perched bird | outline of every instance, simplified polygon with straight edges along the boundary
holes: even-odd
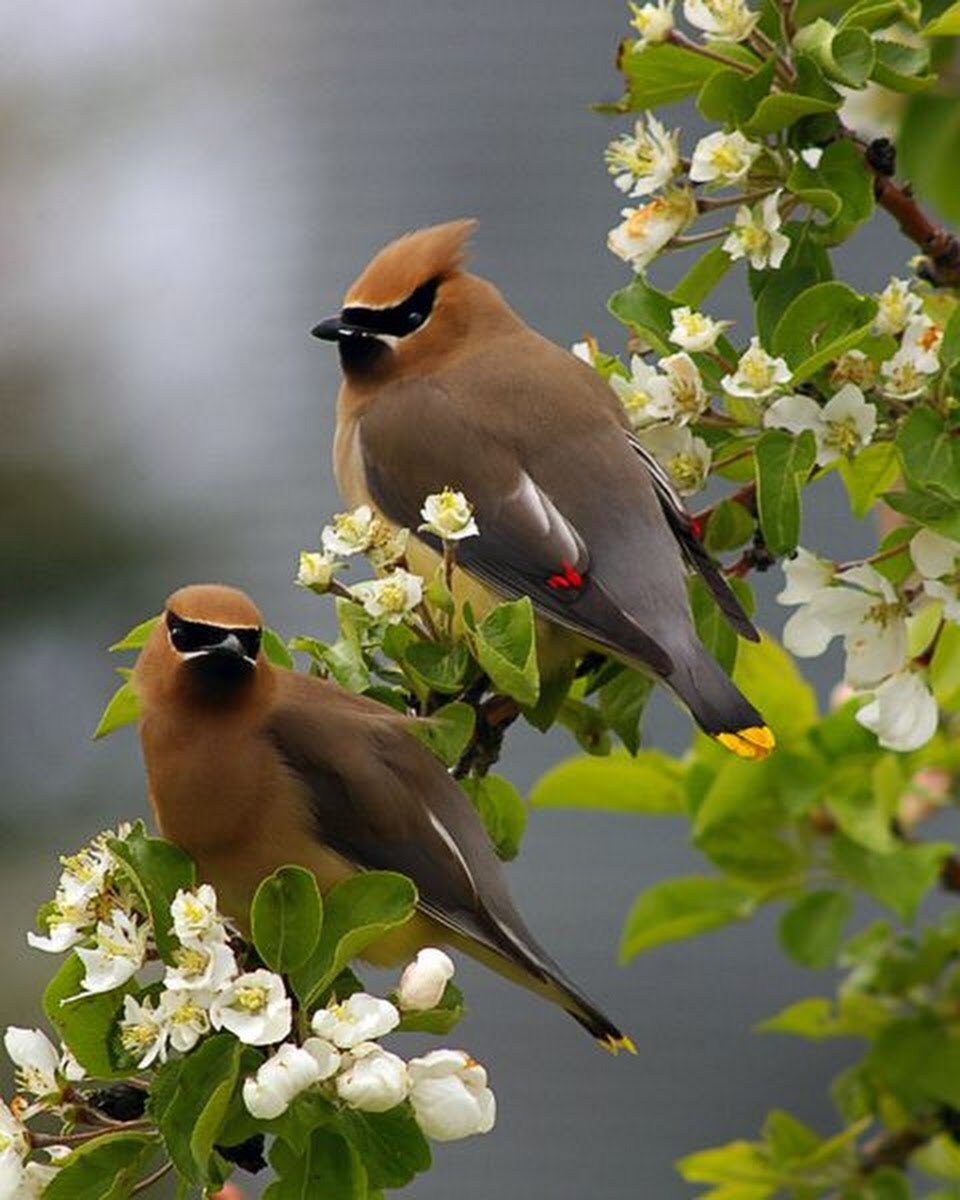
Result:
[[[152,804],[160,831],[194,858],[201,877],[216,887],[223,910],[242,921],[259,881],[284,864],[298,864],[314,872],[322,892],[359,870],[395,870],[413,879],[420,897],[416,915],[370,947],[364,957],[381,965],[407,960],[425,945],[449,944],[565,1009],[608,1050],[633,1049],[632,1043],[575,987],[536,942],[513,903],[505,875],[473,805],[441,764],[411,733],[411,718],[317,677],[271,667],[261,650],[262,617],[244,593],[218,585],[195,585],[173,593],[136,664],[133,680],[141,708],[140,733]]]
[[[760,714],[737,689],[696,636],[684,581],[688,568],[700,574],[735,631],[755,641],[759,635],[697,535],[696,527],[666,473],[636,440],[613,390],[587,365],[533,331],[514,313],[494,286],[464,269],[465,246],[475,224],[465,219],[410,233],[382,249],[348,290],[340,313],[314,327],[314,336],[337,343],[344,377],[339,395],[334,464],[340,488],[349,505],[370,504],[387,522],[417,531],[424,497],[449,486],[464,492],[473,505],[480,535],[457,543],[457,563],[475,583],[464,590],[474,604],[526,595],[554,629],[539,637],[542,671],[590,645],[649,672],[673,690],[703,729],[736,754],[749,759],[765,758],[775,743]],[[430,574],[441,548],[439,540],[421,531],[411,543],[413,569]]]

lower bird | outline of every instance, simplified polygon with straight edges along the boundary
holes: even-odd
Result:
[[[473,805],[437,759],[411,733],[410,719],[366,697],[355,695],[324,679],[272,667],[263,655],[261,612],[243,592],[219,585],[193,585],[173,593],[137,662],[132,678],[141,709],[140,733],[152,804],[160,831],[194,858],[201,877],[215,886],[225,912],[242,919],[260,881],[283,864],[298,864],[314,872],[322,892],[355,872],[374,869],[398,871],[412,879],[420,895],[416,916],[372,946],[365,956],[381,966],[405,960],[426,945],[448,944],[564,1008],[608,1050],[633,1049],[632,1043],[566,976],[537,943],[514,905],[503,870]]]
[[[547,676],[590,646],[660,678],[683,703],[705,731],[742,758],[763,759],[775,743],[759,712],[737,689],[696,636],[684,579],[687,569],[698,572],[736,632],[756,641],[757,631],[697,536],[696,528],[666,472],[639,442],[611,388],[589,366],[527,327],[489,282],[464,270],[465,247],[475,222],[463,220],[419,230],[392,242],[377,254],[347,291],[341,312],[315,326],[314,335],[338,344],[344,379],[339,395],[334,464],[341,491],[350,505],[370,504],[388,523],[418,531],[424,498],[448,486],[463,491],[474,506],[480,535],[458,543],[457,563],[474,586],[469,598],[477,607],[526,594],[542,619],[541,668]],[[421,531],[411,538],[411,563],[419,573],[433,572],[441,543]]]

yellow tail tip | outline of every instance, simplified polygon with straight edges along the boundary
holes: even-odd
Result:
[[[622,1050],[627,1052],[632,1055],[637,1055],[637,1051],[632,1039],[625,1035],[616,1036],[610,1035],[609,1036],[597,1039],[599,1045],[605,1050],[615,1056]]]
[[[749,760],[761,760],[767,757],[775,746],[775,738],[770,729],[765,726],[743,728],[736,732],[725,732],[714,735],[719,743],[739,757]]]

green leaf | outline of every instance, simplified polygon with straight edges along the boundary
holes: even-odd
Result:
[[[703,541],[706,549],[713,554],[737,548],[753,538],[755,527],[755,520],[751,513],[737,501],[728,499],[722,501],[714,508],[706,525]]]
[[[438,1005],[428,1010],[402,1012],[398,1030],[404,1032],[419,1032],[444,1035],[454,1028],[463,1017],[465,1010],[463,994],[455,984],[448,982]]]
[[[846,7],[839,21],[839,28],[860,28],[870,31],[884,28],[899,21],[903,21],[916,29],[920,16],[920,5],[918,0],[858,0]]]
[[[162,1133],[167,1150],[181,1175],[198,1185],[208,1182],[219,1182],[211,1172],[214,1145],[227,1113],[231,1097],[238,1082],[242,1053],[247,1049],[232,1034],[224,1032],[210,1036],[186,1057],[170,1062],[157,1074],[161,1085],[152,1089],[149,1110]]]
[[[454,701],[439,708],[429,717],[416,720],[410,731],[434,753],[448,768],[456,765],[471,741],[475,730],[476,716],[474,709],[466,702]]]
[[[264,655],[271,664],[282,669],[292,670],[295,664],[291,654],[284,640],[272,628],[264,628],[262,632],[262,647]]]
[[[616,733],[630,753],[636,754],[641,744],[640,725],[645,708],[653,688],[653,682],[646,675],[624,666],[597,690],[597,700],[600,713],[611,729]]]
[[[816,284],[831,280],[833,273],[828,251],[812,236],[813,228],[809,222],[803,224],[792,222],[784,226],[784,232],[790,239],[790,247],[779,269],[774,271],[749,269],[748,274],[751,292],[754,299],[757,330],[763,345],[770,346],[775,329],[788,305],[797,297]]]
[[[882,494],[894,486],[899,476],[900,466],[896,448],[892,442],[876,442],[861,450],[853,459],[842,457],[839,461],[839,472],[847,492],[852,512],[855,517],[862,519],[870,512]]]
[[[713,246],[699,257],[675,287],[671,294],[675,304],[698,308],[732,267],[732,261],[727,253],[718,246]]]
[[[955,367],[960,360],[960,302],[954,308],[947,322],[939,352],[940,358],[945,367]]]
[[[293,865],[280,868],[260,883],[251,905],[250,922],[253,941],[259,956],[272,971],[288,974],[303,965],[316,948],[320,935],[323,917],[322,901],[314,873]]]
[[[639,895],[627,918],[620,943],[620,962],[627,962],[638,954],[667,942],[690,938],[751,916],[756,906],[755,897],[749,889],[726,878],[689,877],[668,880],[653,886]]]
[[[119,728],[138,721],[140,715],[138,698],[130,681],[126,678],[108,702],[100,718],[93,735],[94,740],[102,738]]]
[[[608,309],[617,319],[652,343],[657,353],[666,354],[670,352],[669,332],[672,328],[671,312],[676,303],[672,298],[654,288],[639,276],[631,284],[613,293],[608,303]]]
[[[558,715],[558,722],[573,733],[579,745],[589,756],[605,756],[611,753],[611,740],[606,723],[596,708],[569,695],[561,706]]]
[[[400,1188],[406,1186],[419,1173],[430,1168],[432,1160],[430,1148],[416,1121],[410,1106],[405,1104],[383,1113],[366,1113],[358,1110],[344,1109],[341,1115],[342,1122],[365,1167],[370,1185],[377,1188]]]
[[[905,846],[886,854],[874,853],[841,834],[831,838],[833,865],[836,872],[898,915],[903,922],[912,922],[921,901],[938,880],[942,863],[954,849],[949,843],[921,843]]]
[[[339,883],[325,895],[323,925],[318,945],[313,955],[291,978],[296,993],[306,1007],[311,1006],[348,963],[379,937],[409,920],[415,911],[417,900],[416,888],[407,877],[393,872],[371,871],[353,876]]]
[[[702,86],[697,98],[697,107],[705,119],[733,126],[744,126],[749,123],[762,100],[769,95],[774,76],[775,62],[772,58],[749,77],[741,72],[728,68],[715,71]]]
[[[824,890],[807,893],[784,912],[779,923],[779,935],[781,946],[790,957],[807,967],[822,968],[831,964],[835,959],[844,928],[853,911],[853,901],[847,893],[833,890]]]
[[[957,503],[928,493],[921,493],[909,492],[888,492],[883,495],[884,502],[895,511],[954,540],[960,540],[960,507]]]
[[[796,47],[813,58],[826,78],[848,87],[859,88],[865,84],[874,68],[875,58],[872,41],[867,32],[855,26],[838,30],[822,17],[799,30],[795,42]]]
[[[842,831],[853,841],[867,849],[884,855],[895,848],[896,843],[892,828],[896,810],[896,796],[877,794],[871,769],[874,764],[868,759],[866,763],[853,760],[833,765],[829,791],[825,798],[826,806]]]
[[[760,525],[768,549],[775,555],[792,554],[799,542],[801,525],[800,485],[809,473],[814,463],[816,451],[813,435],[807,430],[797,438],[783,430],[771,429],[765,432],[758,442],[755,453],[757,480],[757,500]]]
[[[525,596],[518,600],[499,604],[477,625],[467,605],[464,609],[464,616],[471,634],[475,656],[481,667],[490,678],[496,690],[512,697],[522,704],[533,705],[538,701],[540,684],[537,658],[533,607],[529,598]]]
[[[803,118],[811,115],[836,111],[840,107],[841,96],[826,84],[818,67],[812,60],[803,55],[798,55],[796,64],[798,75],[795,86],[797,91],[772,93],[760,101],[752,117],[744,126],[744,132],[752,136],[765,136],[790,127]]]
[[[960,0],[950,5],[940,16],[928,23],[922,31],[923,36],[927,37],[936,36],[960,36]]]
[[[158,951],[165,962],[174,963],[173,954],[180,943],[173,934],[170,907],[179,889],[190,890],[196,885],[196,872],[194,864],[182,850],[165,840],[147,836],[143,823],[138,821],[125,839],[111,839],[109,845],[111,852],[124,866],[127,874],[149,910]]]
[[[882,86],[901,93],[919,92],[931,87],[936,80],[936,76],[929,72],[929,48],[907,46],[900,43],[874,38],[876,59],[871,79]]]
[[[861,154],[849,140],[840,139],[830,144],[825,150],[816,168],[811,168],[801,160],[797,160],[788,177],[787,188],[799,198],[815,206],[824,213],[827,221],[812,228],[811,236],[828,245],[836,245],[845,240],[873,214],[875,201],[871,174],[865,168]]]
[[[468,777],[459,782],[477,810],[498,856],[503,860],[512,860],[518,853],[527,822],[526,809],[516,788],[502,776],[488,774],[480,777]]]
[[[955,436],[956,430],[946,428],[943,419],[929,407],[919,406],[913,408],[897,430],[896,447],[907,479],[918,488],[933,493],[939,498],[955,501],[960,500],[960,445]]]
[[[897,140],[897,163],[899,176],[910,180],[921,198],[934,204],[944,219],[955,224],[960,218],[960,190],[956,186],[956,163],[960,157],[960,108],[954,96],[918,93],[908,99]]]
[[[943,626],[930,664],[930,682],[935,698],[940,706],[955,708],[960,704],[960,626],[950,621]]]
[[[44,1012],[58,1034],[90,1076],[101,1078],[114,1078],[128,1073],[118,1069],[111,1049],[112,1037],[125,995],[136,988],[130,982],[108,992],[88,995],[82,992],[81,981],[85,975],[85,967],[76,954],[71,952],[45,989],[42,1002]]]
[[[623,56],[619,65],[626,78],[627,92],[619,106],[619,111],[637,111],[650,109],[679,100],[698,91],[704,82],[718,69],[716,63],[698,53],[664,43],[641,48],[630,48]]]
[[[943,1024],[929,1016],[921,1016],[916,1018],[892,1022],[879,1036],[871,1049],[868,1059],[869,1065],[892,1089],[903,1102],[911,1107],[921,1100],[933,1100],[960,1108],[960,1040]]]
[[[824,282],[811,287],[794,299],[780,318],[772,337],[772,354],[784,356],[792,370],[792,385],[806,380],[823,366],[859,344],[869,336],[877,308],[876,301],[860,295],[844,284],[836,282]]]
[[[437,643],[417,640],[410,643],[403,656],[402,663],[414,682],[427,692],[431,691],[446,694],[455,694],[463,688],[471,662],[469,651],[463,643],[457,643],[451,649]]]
[[[114,643],[107,649],[111,652],[142,649],[154,628],[161,618],[162,614],[158,614],[139,623],[118,641]]]
[[[133,1132],[106,1133],[74,1149],[43,1191],[44,1200],[126,1200],[159,1147],[159,1140],[154,1134]]]
[[[270,1162],[279,1177],[264,1191],[264,1200],[334,1200],[367,1200],[368,1192],[366,1174],[359,1153],[344,1137],[325,1128],[314,1129],[307,1145],[302,1153],[294,1151],[286,1142],[278,1138],[270,1151]]]
[[[713,1200],[765,1200],[780,1192],[780,1174],[768,1161],[761,1148],[745,1141],[736,1141],[721,1147],[704,1150],[684,1157],[677,1162],[677,1168],[684,1179],[690,1182],[721,1185],[707,1195]]]
[[[684,813],[686,808],[683,791],[683,769],[675,760],[658,751],[645,750],[632,759],[621,753],[602,758],[573,758],[550,769],[535,785],[530,795],[530,804],[535,807],[581,808],[605,811],[642,813],[650,815],[674,815]]]

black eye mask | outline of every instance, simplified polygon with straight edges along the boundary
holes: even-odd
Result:
[[[261,630],[257,628],[222,626],[187,620],[168,610],[166,620],[171,641],[175,649],[184,654],[197,652],[212,648],[223,642],[230,635],[235,636],[241,644],[245,655],[252,660],[256,658],[260,648],[261,638]]]

